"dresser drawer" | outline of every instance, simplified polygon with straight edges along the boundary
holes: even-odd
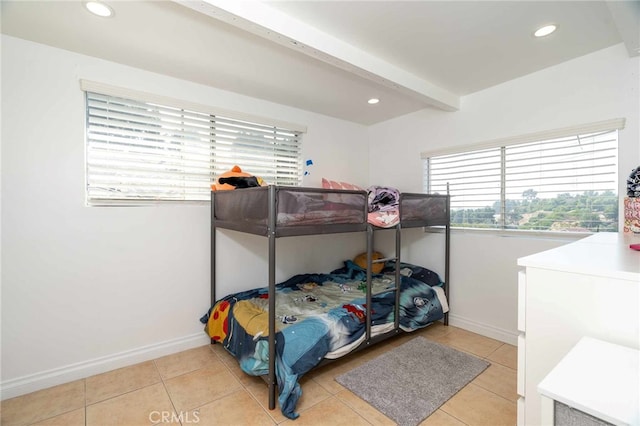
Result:
[[[519,397],[517,401],[517,426],[524,426],[525,424],[525,398],[523,397]]]
[[[526,395],[525,394],[525,361],[525,353],[526,341],[525,336],[522,332],[518,337],[517,360],[517,393],[522,396]]]
[[[525,320],[526,298],[526,271],[518,271],[518,308],[517,327],[519,331],[524,332],[526,327]]]

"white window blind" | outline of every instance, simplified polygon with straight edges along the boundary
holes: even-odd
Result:
[[[448,183],[451,196],[451,219],[453,225],[461,227],[582,232],[617,231],[618,210],[617,173],[618,130],[612,129],[523,143],[519,143],[436,156],[424,156],[424,189],[429,192],[445,192]]]
[[[272,125],[267,125],[155,102],[138,100],[86,91],[86,155],[87,197],[89,204],[141,201],[204,201],[210,199],[210,186],[216,176],[238,164],[244,171],[263,178],[269,184],[297,186],[301,184],[302,169],[301,152],[301,132]]]
[[[431,193],[446,193],[448,183],[451,196],[451,220],[453,225],[480,227],[491,227],[495,226],[493,206],[495,202],[501,198],[501,148],[488,149],[429,158],[425,161],[425,165],[428,169],[425,174],[428,178],[426,192]]]

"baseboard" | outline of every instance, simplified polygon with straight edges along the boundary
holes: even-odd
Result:
[[[3,381],[0,384],[0,399],[2,400],[22,395],[39,390],[91,376],[175,353],[208,344],[210,340],[203,332],[126,351],[41,372]]]
[[[518,333],[508,330],[506,330],[489,325],[480,323],[476,321],[449,313],[449,324],[466,330],[507,343],[512,345],[517,346],[517,341]]]
[[[127,366],[208,344],[211,340],[203,333],[199,333],[102,357],[13,379],[0,382],[0,399],[3,400],[61,384],[66,383]],[[484,324],[459,316],[449,313],[449,324],[488,337],[513,345],[517,345],[517,333]]]

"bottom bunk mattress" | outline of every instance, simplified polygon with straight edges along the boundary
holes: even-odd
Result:
[[[295,407],[302,392],[298,380],[325,358],[337,358],[350,352],[366,339],[366,271],[350,261],[346,261],[344,267],[327,274],[299,274],[276,286],[276,372],[279,394],[278,400],[283,414],[290,419],[298,418]],[[269,333],[268,286],[229,295],[217,301],[201,319],[209,336],[237,358],[243,371],[251,375],[268,375]],[[404,263],[401,266],[400,305],[399,325],[405,332],[420,329],[442,318],[448,308],[442,282],[437,274],[423,267]],[[395,290],[395,263],[385,266],[381,273],[373,275],[371,317],[372,337],[393,330],[395,319]]]

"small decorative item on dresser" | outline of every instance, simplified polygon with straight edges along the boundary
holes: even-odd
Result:
[[[640,233],[640,166],[632,171],[627,180],[627,196],[624,200],[624,232],[629,232]]]

